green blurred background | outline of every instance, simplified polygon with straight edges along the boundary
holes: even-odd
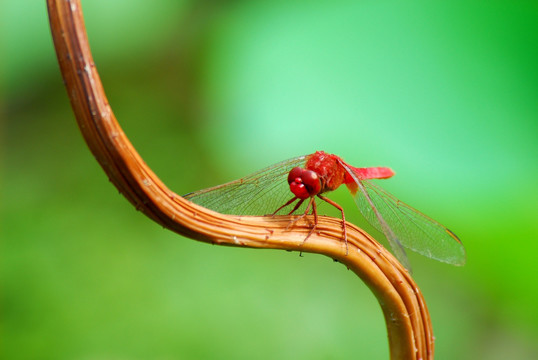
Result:
[[[488,1],[171,1],[92,1],[82,2],[95,60],[117,118],[143,157],[170,188],[180,194],[234,179],[279,161],[318,150],[336,153],[355,166],[391,166],[398,175],[381,184],[393,194],[450,227],[465,242],[468,264],[460,269],[410,254],[415,277],[429,305],[436,338],[436,354],[439,359],[538,359],[538,206],[538,6],[536,2]],[[45,1],[2,0],[0,12],[3,39],[2,52],[1,199],[1,358],[9,359],[291,359],[388,358],[387,340],[382,313],[373,295],[349,270],[318,255],[208,246],[165,231],[135,210],[109,182],[87,148],[76,125],[58,69],[49,30]],[[346,208],[350,222],[364,224],[345,189],[331,196]]]

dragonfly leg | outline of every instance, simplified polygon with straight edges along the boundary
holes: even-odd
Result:
[[[346,247],[346,256],[348,253],[348,244],[347,239],[346,222],[343,208],[340,205],[333,201],[328,198],[318,194],[317,196],[324,201],[330,204],[339,210],[340,210],[342,217],[342,222],[343,234]]]
[[[307,206],[304,213],[296,219],[292,221],[288,227],[294,224],[298,221],[304,218],[310,212],[310,208],[312,208],[312,213],[314,216],[314,224],[307,235],[304,239],[301,245],[302,246],[311,235],[314,231],[316,228],[318,223],[317,210],[315,199],[314,197],[311,197]],[[299,255],[302,256],[302,250]]]
[[[314,224],[310,231],[303,241],[303,244],[311,235],[314,231],[318,223],[317,208],[315,200],[315,197],[310,197],[310,199],[304,213],[289,223],[286,229],[287,231],[291,227],[296,223],[302,219],[312,210],[312,214],[314,215]],[[275,216],[278,211],[285,207],[289,205],[298,199],[298,197],[294,197],[279,208],[271,216]],[[305,199],[300,199],[294,207],[288,214],[289,215],[293,214],[303,203]]]
[[[290,222],[286,229],[287,230],[296,223],[302,219],[307,215],[310,210],[314,198],[312,197],[311,197],[306,208],[305,212],[301,215],[295,219],[290,221]],[[299,207],[305,199],[301,199],[291,212],[287,215],[290,215],[299,208]]]
[[[316,204],[315,199],[313,196],[310,201],[309,205],[309,207],[311,202],[312,206],[312,213],[314,216],[314,225],[306,237],[303,241],[303,244],[311,235],[314,231],[318,224],[317,208]],[[307,208],[304,215],[303,216],[307,214],[308,210],[308,206]]]
[[[304,199],[301,199],[288,214],[289,215],[293,214],[302,204],[304,201]]]
[[[276,214],[278,212],[285,207],[289,205],[299,198],[298,197],[294,197],[277,209],[272,215],[274,217]],[[287,215],[289,215],[295,211],[302,203],[305,200],[300,200],[296,205],[292,211]]]

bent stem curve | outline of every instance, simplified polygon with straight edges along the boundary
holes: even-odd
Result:
[[[290,216],[268,217],[232,216],[214,212],[187,201],[167,188],[141,158],[119,125],[110,107],[92,57],[86,33],[80,0],[47,0],[52,35],[61,71],[75,116],[85,140],[93,154],[111,181],[135,207],[157,223],[179,234],[199,241],[230,246],[292,250],[322,254],[338,260],[359,276],[377,297],[383,311],[388,333],[391,359],[433,359],[433,336],[429,314],[424,300],[418,288],[409,274],[388,251],[362,230],[347,222],[348,255],[341,239],[342,233],[340,220],[323,216],[319,216],[317,229],[303,245],[304,236],[309,232],[309,217],[298,222],[291,231],[286,231]]]

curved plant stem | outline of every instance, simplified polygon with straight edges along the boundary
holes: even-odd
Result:
[[[319,217],[317,231],[303,244],[304,239],[309,230],[307,219],[296,224],[290,232],[286,230],[291,217],[256,217],[223,215],[198,206],[184,199],[168,189],[144,162],[121,129],[109,105],[89,48],[80,1],[76,0],[47,0],[52,34],[61,71],[74,112],[81,131],[90,149],[112,182],[135,207],[157,223],[177,233],[196,240],[215,244],[244,247],[283,249],[323,254],[341,262],[358,275],[377,297],[383,311],[388,332],[391,359],[433,359],[433,337],[430,319],[425,302],[418,288],[408,273],[388,251],[362,230],[347,222],[348,256],[342,240],[341,220],[328,217]]]

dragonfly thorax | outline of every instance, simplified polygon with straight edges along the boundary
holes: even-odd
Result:
[[[291,192],[299,199],[306,199],[310,197],[314,196],[320,193],[321,187],[321,182],[319,177],[314,171],[308,170],[303,169],[299,167],[295,167],[289,172],[288,179],[288,184],[289,182]]]

